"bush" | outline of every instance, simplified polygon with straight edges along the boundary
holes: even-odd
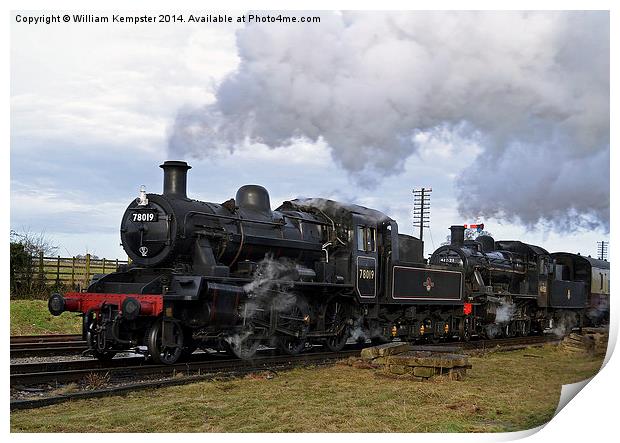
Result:
[[[58,248],[46,237],[44,233],[36,234],[26,230],[23,230],[19,232],[10,230],[10,298],[15,298],[38,299],[45,298],[49,295],[50,291],[46,284],[46,276],[37,274],[36,269],[33,265],[33,261],[32,257],[41,255],[54,253]],[[52,288],[56,290],[61,288]]]

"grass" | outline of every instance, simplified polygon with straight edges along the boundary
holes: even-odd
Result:
[[[230,381],[215,381],[132,393],[127,396],[75,401],[30,411],[16,411],[11,414],[11,431],[16,432],[490,432],[523,430],[543,424],[551,418],[557,406],[562,384],[572,383],[593,376],[601,366],[602,358],[568,354],[554,346],[488,355],[469,358],[473,366],[464,381],[439,381],[417,382],[380,377],[373,370],[359,369],[344,365],[295,369],[275,376],[261,373]]]
[[[54,316],[49,313],[46,300],[10,300],[10,309],[11,335],[27,335],[50,334],[76,334],[81,333],[81,319],[76,313],[66,312],[57,317]]]

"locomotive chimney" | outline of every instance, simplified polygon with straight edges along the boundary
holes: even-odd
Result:
[[[463,246],[464,242],[465,232],[465,227],[462,225],[454,225],[450,227],[451,235],[451,245],[459,247]]]
[[[166,161],[160,166],[164,171],[163,195],[168,195],[180,198],[187,198],[187,191],[186,187],[187,183],[187,171],[192,168],[185,161]]]

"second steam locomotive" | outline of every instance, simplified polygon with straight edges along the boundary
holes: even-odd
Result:
[[[422,240],[398,232],[398,223],[379,211],[324,199],[302,199],[287,201],[272,212],[268,193],[262,186],[246,185],[237,190],[235,198],[219,204],[189,199],[186,192],[188,164],[177,160],[163,163],[164,177],[163,194],[140,193],[123,214],[120,231],[122,244],[132,262],[92,282],[86,291],[51,295],[49,309],[55,316],[65,311],[80,312],[83,317],[83,333],[94,356],[105,360],[122,351],[131,350],[148,354],[154,361],[173,364],[199,348],[226,350],[242,358],[251,358],[261,344],[275,346],[292,355],[317,342],[334,351],[342,349],[351,335],[384,341],[398,337],[404,340],[440,339],[526,335],[556,327],[570,327],[606,322],[609,310],[609,263],[568,253],[549,254],[545,249],[517,241],[496,241],[489,236],[480,236],[475,240],[464,240],[464,226],[451,226],[451,244],[439,248],[425,261]]]

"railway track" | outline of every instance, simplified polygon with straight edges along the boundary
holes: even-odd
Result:
[[[219,377],[234,376],[264,370],[279,370],[301,365],[330,363],[336,360],[358,355],[360,349],[351,349],[339,353],[323,352],[319,347],[314,350],[297,356],[268,355],[264,354],[253,360],[232,359],[220,353],[211,354],[199,353],[193,355],[191,361],[174,365],[162,365],[150,364],[141,357],[129,357],[113,359],[107,363],[92,359],[84,360],[18,364],[11,365],[10,384],[11,388],[17,390],[23,389],[28,390],[33,386],[59,386],[65,383],[76,383],[86,385],[85,380],[102,380],[110,386],[102,389],[92,389],[55,396],[11,400],[11,410],[33,408],[54,404],[72,399],[97,397],[120,394],[140,389],[182,384]],[[414,350],[442,352],[462,352],[470,350],[511,350],[557,342],[557,338],[542,336],[525,337],[491,340],[479,340],[467,342],[450,342],[433,345],[413,345]]]
[[[298,356],[264,355],[252,360],[241,360],[229,357],[224,354],[194,354],[189,362],[179,363],[173,365],[153,364],[146,361],[141,357],[131,357],[116,359],[106,362],[100,362],[92,359],[79,361],[32,363],[20,365],[12,365],[10,377],[10,387],[46,384],[57,384],[82,381],[86,376],[104,376],[112,382],[121,381],[129,378],[162,377],[176,376],[180,374],[187,375],[199,375],[204,371],[215,371],[248,367],[256,365],[267,366],[271,363],[276,363],[282,360],[294,360],[298,358],[335,358],[339,358],[355,355],[360,350],[351,350],[335,354],[327,352],[311,352],[302,354]]]
[[[521,349],[525,347],[539,345],[554,343],[557,343],[561,340],[556,336],[541,335],[543,336],[531,336],[507,338],[488,340],[489,339],[471,341],[458,344],[463,351],[474,350],[486,350],[495,349],[503,351],[508,351],[516,349]]]
[[[79,334],[49,334],[45,335],[19,335],[10,337],[10,344],[36,343],[65,342],[69,342],[82,341],[82,336]]]
[[[20,336],[10,336],[10,357],[13,358],[43,356],[60,355],[70,355],[81,354],[87,347],[86,342],[83,340],[81,335],[66,334],[62,335],[42,335]]]
[[[218,358],[213,360],[197,361],[173,365],[154,365],[119,366],[84,369],[75,369],[62,371],[18,374],[11,374],[11,388],[17,387],[18,383],[31,384],[56,383],[81,380],[87,377],[104,377],[107,383],[116,384],[108,388],[89,390],[41,398],[11,400],[11,410],[41,407],[73,399],[98,397],[119,394],[147,388],[184,384],[204,380],[236,376],[259,371],[278,371],[306,365],[322,365],[359,354],[359,350],[350,350],[337,353],[329,352],[311,352],[294,356],[266,356],[253,360],[244,360],[225,358]],[[135,382],[136,378],[143,379],[148,377],[152,379]]]

